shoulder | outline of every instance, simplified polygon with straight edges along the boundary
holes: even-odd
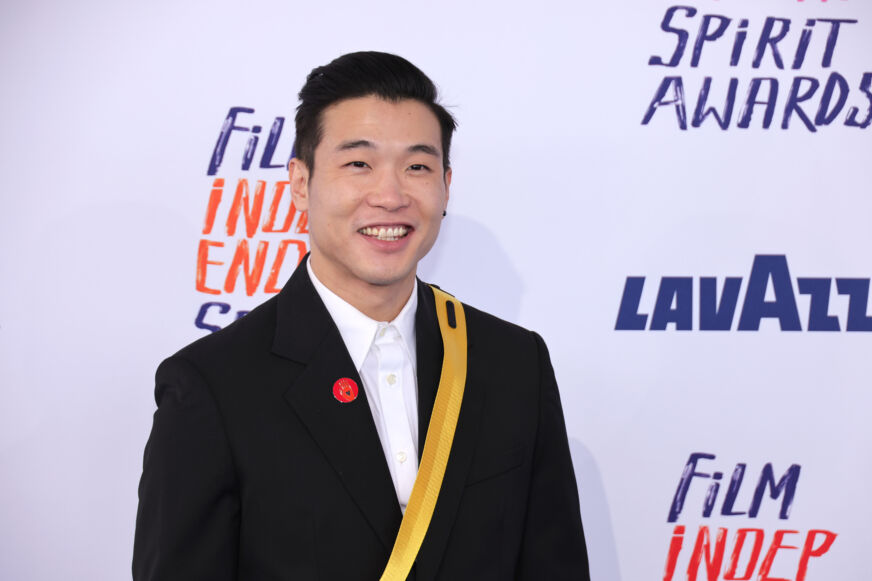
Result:
[[[260,305],[241,318],[220,330],[202,337],[183,347],[168,359],[178,362],[184,361],[203,372],[208,369],[215,369],[219,370],[236,365],[239,361],[256,359],[271,351],[276,325],[276,296]]]
[[[203,337],[182,348],[159,365],[155,375],[155,396],[158,404],[170,394],[177,393],[191,401],[214,400],[227,418],[233,416],[242,404],[280,395],[300,371],[300,364],[281,355],[276,349],[277,323],[275,297],[267,301],[227,327]]]
[[[544,347],[544,342],[539,334],[514,323],[505,320],[462,301],[462,297],[455,296],[450,289],[445,289],[437,285],[420,281],[424,287],[432,286],[460,301],[465,313],[470,340],[474,340],[479,336],[496,339],[503,344],[515,344],[529,348],[534,347],[538,350]],[[428,301],[432,303],[432,293],[427,293],[431,297],[427,297]]]
[[[497,334],[511,340],[529,341],[538,335],[534,332],[514,323],[507,321],[487,312],[470,305],[463,303],[464,311],[466,315],[468,324],[474,326],[476,331]]]
[[[481,354],[488,354],[510,362],[509,358],[522,357],[523,360],[548,358],[548,353],[543,339],[538,333],[511,322],[505,320],[461,301],[467,322],[467,329],[470,346],[474,346],[476,351]]]

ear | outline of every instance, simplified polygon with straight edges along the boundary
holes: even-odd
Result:
[[[308,210],[308,195],[309,169],[303,161],[297,158],[292,158],[289,163],[289,179],[293,202],[297,210],[303,212]]]
[[[450,167],[445,170],[444,174],[445,190],[446,196],[445,201],[447,205],[447,203],[450,196],[450,187],[452,175],[452,171]],[[443,208],[444,211],[447,208]]]

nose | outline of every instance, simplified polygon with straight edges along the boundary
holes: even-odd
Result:
[[[402,176],[397,174],[394,170],[387,170],[380,172],[367,199],[369,204],[375,207],[379,207],[389,211],[395,211],[408,205],[409,201],[409,197],[405,191]]]

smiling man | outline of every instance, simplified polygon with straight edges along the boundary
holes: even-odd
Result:
[[[320,130],[321,138],[310,160],[295,158],[290,161],[291,186],[297,209],[309,212],[309,223],[311,256],[309,263],[316,276],[326,287],[372,319],[384,321],[393,321],[408,300],[415,285],[416,266],[435,242],[448,201],[451,169],[443,165],[441,126],[430,106],[413,99],[388,100],[375,94],[341,100],[325,108],[321,114]],[[453,121],[445,112],[447,131],[453,131]]]
[[[557,387],[545,345],[538,335],[476,310],[416,280],[417,264],[435,243],[448,201],[452,174],[448,158],[455,120],[436,100],[436,87],[418,68],[396,55],[369,52],[345,55],[311,72],[300,94],[290,181],[296,207],[309,213],[310,252],[279,294],[225,329],[191,344],[162,363],[156,375],[156,413],[144,460],[132,571],[136,580],[372,580],[589,579],[577,493]]]

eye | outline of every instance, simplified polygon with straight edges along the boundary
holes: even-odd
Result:
[[[363,169],[368,167],[368,163],[361,161],[353,161],[348,163],[345,165],[354,168]]]
[[[409,170],[416,172],[427,172],[431,171],[429,167],[430,166],[428,166],[424,164],[413,164],[409,166]]]

